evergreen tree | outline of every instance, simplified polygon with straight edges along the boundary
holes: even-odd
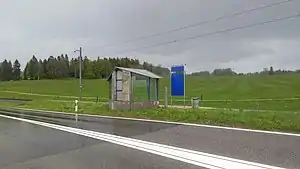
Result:
[[[33,54],[33,56],[29,62],[28,67],[28,75],[29,79],[34,80],[38,79],[39,73],[39,64],[37,59]]]
[[[69,59],[67,54],[65,54],[65,62],[67,69],[67,73],[70,74],[70,64]]]
[[[72,58],[70,61],[67,55],[62,54],[62,55],[55,57],[51,56],[47,59],[42,60],[37,58],[33,55],[31,59],[26,63],[23,73],[22,72],[23,79],[28,80],[51,79],[68,78],[70,77],[75,78],[79,78],[79,63],[78,58]],[[153,72],[159,75],[169,75],[169,70],[161,66],[155,66],[149,63],[145,62],[142,65],[138,59],[131,59],[127,57],[123,58],[101,58],[99,57],[95,60],[91,60],[86,55],[82,61],[82,78],[87,78],[91,79],[100,78],[107,78],[110,74],[112,70],[115,66],[119,66],[131,68],[140,68],[148,70]],[[20,80],[21,76],[20,63],[16,59],[12,66],[11,61],[5,60],[1,63],[0,70],[0,80]]]
[[[46,77],[45,69],[43,61],[40,59],[38,63],[38,80],[43,79],[47,78]]]
[[[23,72],[23,78],[24,80],[28,80],[28,69],[29,65],[27,62]]]
[[[47,65],[47,61],[45,58],[42,63],[43,73],[44,73],[42,78],[45,78],[43,79],[48,78]]]
[[[269,75],[273,75],[274,73],[273,67],[271,66],[269,71]]]
[[[83,68],[82,66],[83,70],[82,77],[85,78],[89,79],[94,78],[93,67],[92,63],[93,64],[90,60],[89,60],[87,56],[86,55],[83,61]]]
[[[6,59],[1,63],[0,72],[0,80],[3,81],[7,81],[12,80],[13,76],[12,68],[12,64],[11,61],[7,61]]]
[[[20,68],[21,66],[18,60],[17,59],[14,61],[12,73],[13,73],[13,80],[20,80],[21,78],[21,69]]]
[[[57,71],[58,73],[57,66],[57,62],[56,58],[55,58],[52,56],[51,55],[48,59],[46,67],[47,73],[47,78],[52,79],[58,78],[57,77]]]
[[[8,80],[13,80],[13,66],[11,61],[9,60],[7,68],[7,76]]]

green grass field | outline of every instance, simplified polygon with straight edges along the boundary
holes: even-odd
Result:
[[[213,125],[217,125],[233,127],[257,129],[276,131],[296,132],[300,133],[300,112],[256,111],[243,111],[217,110],[191,109],[187,109],[161,108],[144,110],[124,111],[112,111],[108,109],[107,105],[99,103],[89,102],[87,103],[81,103],[79,106],[79,113],[110,116],[127,117],[149,119],[169,121],[195,123]],[[39,100],[21,104],[23,103],[0,102],[0,107],[21,108],[31,109],[48,110],[73,113],[74,111],[74,105],[72,101],[56,102],[43,100]]]
[[[202,106],[220,108],[215,110],[193,109],[176,109],[172,108],[166,109],[162,108],[146,110],[128,111],[110,111],[106,104],[108,96],[108,83],[104,80],[83,80],[83,101],[79,104],[80,113],[97,114],[103,115],[133,117],[162,120],[188,122],[250,128],[259,129],[300,132],[300,75],[289,75],[277,76],[253,76],[249,77],[245,76],[221,77],[187,77],[186,82],[186,90],[187,104],[190,104],[190,98],[203,96]],[[0,100],[0,107],[13,107],[61,111],[66,112],[74,112],[74,100],[78,98],[78,80],[74,79],[66,79],[64,80],[17,81],[5,82],[0,82],[0,98],[24,98],[31,99],[34,101],[18,103]],[[161,79],[160,84],[160,98],[163,99],[164,89],[166,85],[169,89],[169,79]],[[173,98],[173,105],[183,105],[183,98]],[[96,101],[98,96],[98,102]]]
[[[213,76],[209,77],[186,77],[186,104],[190,106],[190,102],[191,97],[199,97],[203,94],[203,101],[201,101],[201,106],[211,107],[245,109],[276,110],[300,110],[300,75],[278,75],[274,76],[244,76],[222,77],[217,77]],[[4,82],[0,83],[0,93],[2,97],[16,97],[38,99],[54,99],[73,100],[79,95],[78,84],[78,80],[74,79],[69,79],[65,80],[51,80]],[[108,83],[102,79],[96,80],[83,80],[84,87],[83,90],[83,96],[85,100],[94,101],[98,99],[101,101],[107,101],[108,95]],[[169,90],[169,79],[161,79],[159,84],[160,90],[159,95],[161,102],[163,102],[164,94],[164,87],[167,86]],[[184,97],[173,97],[172,104],[177,105],[183,105]],[[50,96],[27,95],[23,93],[29,93],[45,95],[49,95]],[[8,93],[3,91],[16,92],[14,93]],[[63,97],[65,96],[73,96],[71,97]],[[169,104],[171,99],[169,98]]]

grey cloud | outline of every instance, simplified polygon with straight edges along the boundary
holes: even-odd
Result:
[[[273,0],[193,0],[178,1],[170,0],[128,0],[124,1],[116,0],[50,0],[41,1],[35,0],[14,0],[10,1],[6,0],[0,8],[0,21],[5,26],[0,26],[0,44],[3,48],[0,53],[0,60],[7,56],[10,60],[17,57],[24,62],[34,54],[44,58],[50,55],[58,55],[63,52],[68,52],[71,56],[75,56],[71,51],[80,46],[84,47],[84,54],[94,57],[99,56],[129,56],[167,66],[174,64],[186,63],[190,71],[203,70],[211,70],[218,67],[232,66],[235,70],[243,72],[248,71],[257,71],[272,64],[279,68],[297,68],[300,58],[298,57],[300,53],[298,47],[293,47],[300,41],[300,23],[298,18],[238,31],[231,32],[188,41],[184,41],[159,47],[121,53],[125,51],[184,38],[263,21],[294,14],[300,11],[300,1],[296,0],[283,5],[212,23],[193,28],[139,41],[101,48],[100,46],[155,33],[162,32],[189,24],[212,19],[224,15],[276,2]],[[273,44],[280,44],[279,47]]]

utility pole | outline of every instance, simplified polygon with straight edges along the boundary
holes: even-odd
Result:
[[[81,101],[82,97],[82,47],[80,47],[79,50],[76,50],[74,51],[75,53],[79,51],[79,60],[78,58],[79,62],[79,101]]]

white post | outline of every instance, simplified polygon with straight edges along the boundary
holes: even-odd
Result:
[[[75,117],[77,123],[78,120],[78,100],[75,100]]]
[[[184,64],[184,108],[186,105],[186,76],[185,78],[186,74],[186,72],[185,74],[186,70],[185,71],[186,67]]]

